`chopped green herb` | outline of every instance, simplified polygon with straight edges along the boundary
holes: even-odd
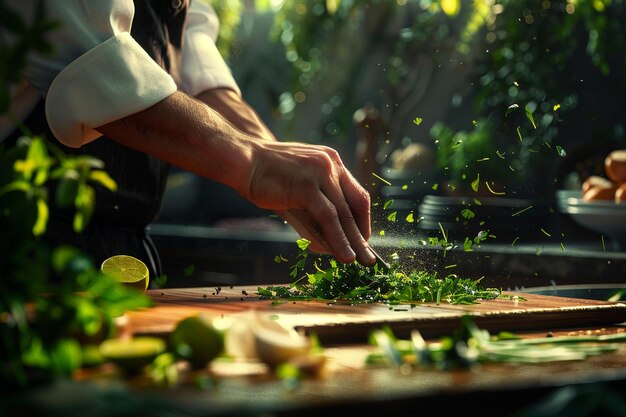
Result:
[[[465,210],[464,208],[461,212],[462,217],[469,220],[475,217],[475,213],[471,210],[467,208]]]
[[[397,218],[397,211],[394,211],[387,216],[387,220],[393,222],[395,222]]]
[[[505,192],[497,192],[492,189],[487,181],[485,181],[486,187],[487,187],[491,194],[496,195],[505,195]]]
[[[274,299],[334,301],[347,301],[360,303],[381,302],[392,304],[427,302],[446,302],[452,304],[473,304],[485,299],[493,299],[501,296],[501,291],[493,288],[481,288],[478,280],[459,278],[454,273],[440,278],[436,272],[419,271],[415,270],[406,273],[400,266],[400,258],[395,254],[391,256],[390,270],[382,271],[376,264],[372,267],[363,266],[356,262],[349,264],[343,264],[331,258],[324,261],[320,256],[313,264],[313,272],[306,272],[306,265],[310,252],[302,249],[297,257],[297,262],[292,268],[295,273],[296,280],[288,286],[272,286],[263,288],[259,287],[257,292],[260,297]]]
[[[557,105],[556,103],[553,107],[553,111],[558,111],[556,110],[560,109],[561,105],[557,103]]]
[[[439,184],[437,183],[435,183],[431,188],[436,191],[438,188]]]
[[[521,129],[519,125],[516,129],[516,131],[518,135],[520,142],[524,141],[523,140],[522,134],[521,133]]]
[[[493,335],[477,326],[468,314],[461,318],[460,328],[436,341],[426,342],[417,329],[411,331],[409,340],[398,339],[389,326],[373,330],[370,335],[370,344],[379,348],[381,352],[374,352],[366,358],[366,364],[391,364],[395,366],[432,366],[438,369],[467,368],[480,363],[495,363],[530,364],[563,361],[582,360],[588,357],[616,351],[619,347],[617,343],[626,342],[626,334],[620,333],[601,335],[593,335],[523,338],[509,332],[503,332]]]
[[[403,189],[401,190],[407,190],[408,189],[408,185],[404,184],[401,188]]]
[[[528,105],[526,106],[525,107],[525,114],[527,118],[531,123],[533,127],[534,128],[536,129],[537,127],[534,120],[531,109],[530,109]]]
[[[517,212],[512,214],[512,217],[514,217],[524,212],[533,208],[533,206],[529,206]]]
[[[406,217],[406,221],[410,223],[413,223],[414,221],[414,216],[413,212],[410,212]]]
[[[551,237],[551,236],[547,231],[542,228],[540,228],[541,232],[545,235],[549,237]]]
[[[413,121],[413,123],[417,125],[418,126],[422,123],[423,119],[420,117],[416,117]]]
[[[555,148],[556,148],[557,154],[561,157],[565,157],[567,155],[565,150],[560,146],[557,145]]]
[[[479,188],[480,180],[480,175],[481,174],[477,173],[477,176],[475,180],[471,182],[471,187],[474,192],[477,192]]]
[[[511,113],[515,111],[519,108],[519,105],[517,104],[511,104],[507,109],[505,113],[505,117],[506,117]]]
[[[511,246],[514,246],[517,241],[519,240],[519,237],[516,237],[511,244]]]
[[[385,210],[389,208],[394,201],[395,200],[392,199],[388,200],[384,203],[383,208]]]
[[[372,172],[372,175],[378,179],[385,184],[391,186],[392,184],[388,181],[381,177],[375,173]]]

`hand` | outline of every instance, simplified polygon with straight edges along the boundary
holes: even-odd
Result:
[[[325,253],[332,253],[337,260],[344,263],[350,263],[356,260],[365,265],[371,265],[376,262],[367,242],[371,235],[370,216],[370,198],[368,193],[354,178],[346,168],[337,152],[329,147],[297,143],[259,141],[253,153],[251,169],[247,189],[241,194],[259,207],[273,210],[283,217],[303,237],[311,240],[310,250]]]

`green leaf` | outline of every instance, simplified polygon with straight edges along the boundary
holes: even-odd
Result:
[[[510,114],[519,109],[519,105],[517,104],[511,104],[507,109],[505,113],[505,117],[506,117]]]
[[[565,150],[560,146],[557,145],[555,148],[557,153],[560,157],[565,157],[567,155]]]
[[[106,188],[113,192],[117,191],[117,183],[110,177],[106,171],[100,170],[91,171],[89,175],[89,180],[96,182],[102,185]]]
[[[478,191],[480,182],[480,175],[478,172],[477,175],[476,180],[472,181],[471,186],[472,190],[476,192]]]
[[[45,231],[47,226],[49,214],[49,210],[46,201],[42,198],[36,198],[37,213],[37,217],[34,225],[32,231],[33,235],[38,236],[42,235]]]
[[[534,120],[531,109],[530,109],[528,105],[526,106],[525,107],[525,114],[527,118],[531,123],[533,127],[534,128],[536,129],[537,127]]]
[[[308,248],[311,242],[311,241],[308,240],[304,238],[301,238],[297,240],[296,243],[300,250],[304,251],[305,250]]]

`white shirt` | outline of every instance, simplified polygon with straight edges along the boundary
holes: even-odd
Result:
[[[176,85],[174,79],[155,63],[130,34],[134,15],[133,0],[44,0],[47,19],[63,22],[60,27],[51,31],[46,38],[53,46],[54,52],[48,55],[29,55],[24,77],[46,100],[46,116],[54,136],[67,146],[78,147],[101,136],[94,128],[146,109],[179,90],[194,96],[208,88],[229,87],[240,93],[228,67],[215,46],[219,28],[218,18],[211,6],[201,0],[193,0],[189,9],[183,44],[183,57],[180,85]],[[39,98],[21,86],[14,89],[12,105],[17,117],[25,116]],[[32,0],[21,0],[18,12],[28,21],[36,2]],[[31,100],[30,107],[24,100]]]

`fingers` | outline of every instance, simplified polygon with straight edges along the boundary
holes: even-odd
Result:
[[[345,263],[357,261],[365,265],[371,265],[377,262],[367,243],[371,233],[370,218],[370,203],[369,194],[354,178],[344,166],[337,152],[331,148],[313,145],[281,143],[263,143],[261,152],[255,152],[259,156],[250,185],[250,199],[259,206],[272,209],[288,221],[301,236],[311,241],[310,249],[317,252],[333,254],[338,261]]]

